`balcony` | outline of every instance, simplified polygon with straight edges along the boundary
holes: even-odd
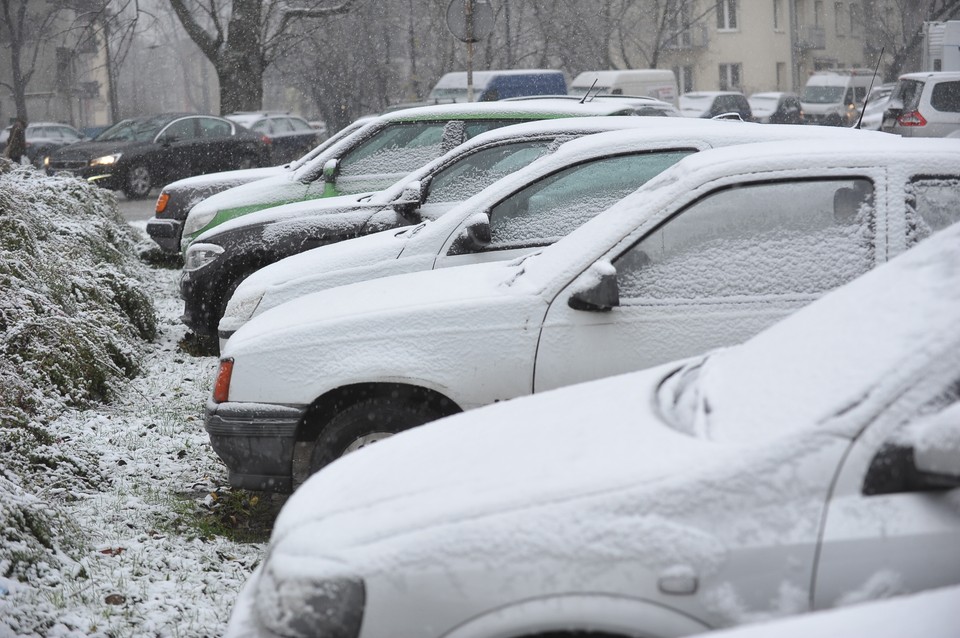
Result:
[[[826,48],[825,28],[808,25],[800,25],[798,29],[796,46],[801,50],[824,49]]]
[[[706,48],[709,42],[707,29],[706,25],[694,25],[686,29],[679,32],[668,38],[661,47],[665,50],[671,50],[676,51],[700,49]]]

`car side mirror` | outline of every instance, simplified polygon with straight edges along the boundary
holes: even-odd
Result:
[[[414,180],[405,185],[400,195],[392,204],[395,211],[402,216],[410,218],[414,218],[414,221],[419,221],[420,217],[416,212],[423,201],[423,190],[422,183],[418,180]]]
[[[887,442],[875,456],[865,477],[863,490],[866,495],[949,490],[960,487],[960,424],[956,419],[960,414],[960,404],[931,417],[915,431],[908,428],[905,440]]]
[[[575,310],[594,311],[608,311],[615,307],[619,306],[619,292],[616,269],[608,261],[602,260],[594,264],[585,274],[585,286],[575,291],[568,299],[568,305]]]
[[[323,178],[325,183],[331,184],[335,183],[337,176],[338,176],[340,163],[339,159],[334,158],[326,161],[323,166]]]
[[[488,247],[492,240],[488,213],[476,213],[468,219],[465,226],[453,241],[449,253],[451,255],[467,254],[481,251]]]

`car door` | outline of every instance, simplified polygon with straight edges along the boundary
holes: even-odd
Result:
[[[490,241],[485,246],[457,241],[472,220],[465,220],[464,226],[451,236],[437,260],[435,267],[446,267],[514,258],[553,243],[642,186],[647,181],[696,149],[662,149],[596,157],[565,168],[544,177],[503,199],[488,211]]]
[[[916,446],[926,440],[936,442],[943,476],[960,476],[960,354],[955,348],[941,353],[931,372],[917,379],[918,383],[876,418],[858,436],[839,470],[826,513],[814,583],[814,607],[825,608],[960,583],[960,488],[919,483],[911,474],[911,463],[918,457]],[[901,452],[914,445],[908,455]]]
[[[197,152],[196,145],[198,138],[198,132],[196,126],[196,118],[187,117],[176,120],[165,127],[156,137],[156,147],[150,154],[148,159],[155,182],[168,181],[198,174],[200,163],[200,158]]]
[[[884,187],[882,169],[857,173],[844,172],[818,178],[779,176],[760,181],[754,176],[715,187],[636,240],[629,248],[609,255],[595,266],[605,271],[615,270],[620,304],[607,311],[576,309],[569,304],[575,291],[589,287],[595,271],[584,272],[552,301],[543,325],[537,357],[535,392],[592,379],[640,369],[740,342],[830,290],[857,277],[886,257],[880,220],[885,213]]]
[[[216,172],[238,168],[245,151],[241,139],[233,135],[233,126],[227,120],[210,117],[197,117],[196,119],[199,131],[199,138],[197,142],[196,152],[199,159],[196,168],[198,174]]]

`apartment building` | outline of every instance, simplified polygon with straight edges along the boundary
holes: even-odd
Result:
[[[682,92],[697,90],[738,90],[748,94],[760,91],[800,91],[812,72],[827,69],[872,66],[876,61],[866,59],[865,24],[861,2],[823,0],[678,0],[684,3],[682,22],[686,27],[662,47],[659,67],[674,69]]]

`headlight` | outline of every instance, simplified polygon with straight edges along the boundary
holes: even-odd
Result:
[[[116,163],[123,154],[118,153],[114,154],[100,157],[90,160],[90,166],[107,165],[112,165]]]
[[[198,243],[190,246],[187,251],[184,260],[184,270],[191,271],[204,267],[215,260],[224,252],[224,248],[216,244]]]
[[[281,572],[268,556],[261,574],[255,597],[256,615],[263,626],[274,634],[291,638],[313,638],[319,636],[326,638],[356,638],[359,634],[365,606],[365,587],[362,579],[352,576],[323,575],[324,569],[313,569],[312,561],[306,560],[297,565],[287,561]]]
[[[214,208],[205,208],[202,206],[196,206],[190,210],[184,223],[184,227],[182,232],[185,239],[201,230],[216,216],[217,210]]]
[[[237,329],[252,317],[255,311],[265,294],[265,290],[261,288],[252,294],[238,294],[240,289],[229,299],[221,322],[225,324],[229,324],[229,330],[234,331]]]
[[[43,164],[45,168],[48,168],[50,163],[50,158],[49,156],[45,156],[43,159]]]

